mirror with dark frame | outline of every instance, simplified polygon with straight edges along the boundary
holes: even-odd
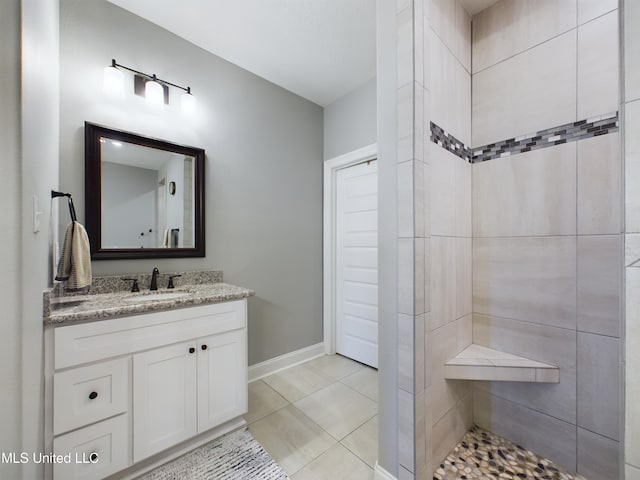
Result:
[[[91,246],[91,257],[96,260],[111,259],[205,257],[204,196],[204,149],[185,146],[85,122],[85,223]]]

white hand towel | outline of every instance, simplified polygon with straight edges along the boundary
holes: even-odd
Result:
[[[68,292],[89,292],[92,281],[90,250],[89,240],[84,226],[77,222],[71,222],[67,227],[61,256],[57,271],[56,280],[65,282],[64,290]]]

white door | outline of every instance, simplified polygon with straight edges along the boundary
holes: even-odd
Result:
[[[248,407],[247,390],[247,365],[246,330],[242,329],[212,336],[198,341],[198,434],[241,415],[247,412]]]
[[[336,178],[336,352],[353,359],[376,368],[378,364],[378,305],[377,226],[377,161],[370,161],[337,171]]]
[[[133,355],[133,409],[135,413],[133,418],[134,462],[138,461],[196,435],[196,342],[192,341],[164,347]]]

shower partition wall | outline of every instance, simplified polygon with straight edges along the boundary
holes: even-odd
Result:
[[[513,440],[593,480],[618,478],[621,435],[621,375],[622,209],[619,82],[619,12],[617,2],[500,0],[471,19],[460,0],[397,0],[397,23],[398,328],[399,478],[427,478],[473,423]],[[560,366],[559,384],[454,381],[444,380],[444,362],[472,343]]]

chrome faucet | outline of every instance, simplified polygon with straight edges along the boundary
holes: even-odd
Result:
[[[158,289],[157,284],[157,277],[159,273],[159,271],[157,267],[154,267],[152,274],[151,281],[150,290],[156,290]]]

